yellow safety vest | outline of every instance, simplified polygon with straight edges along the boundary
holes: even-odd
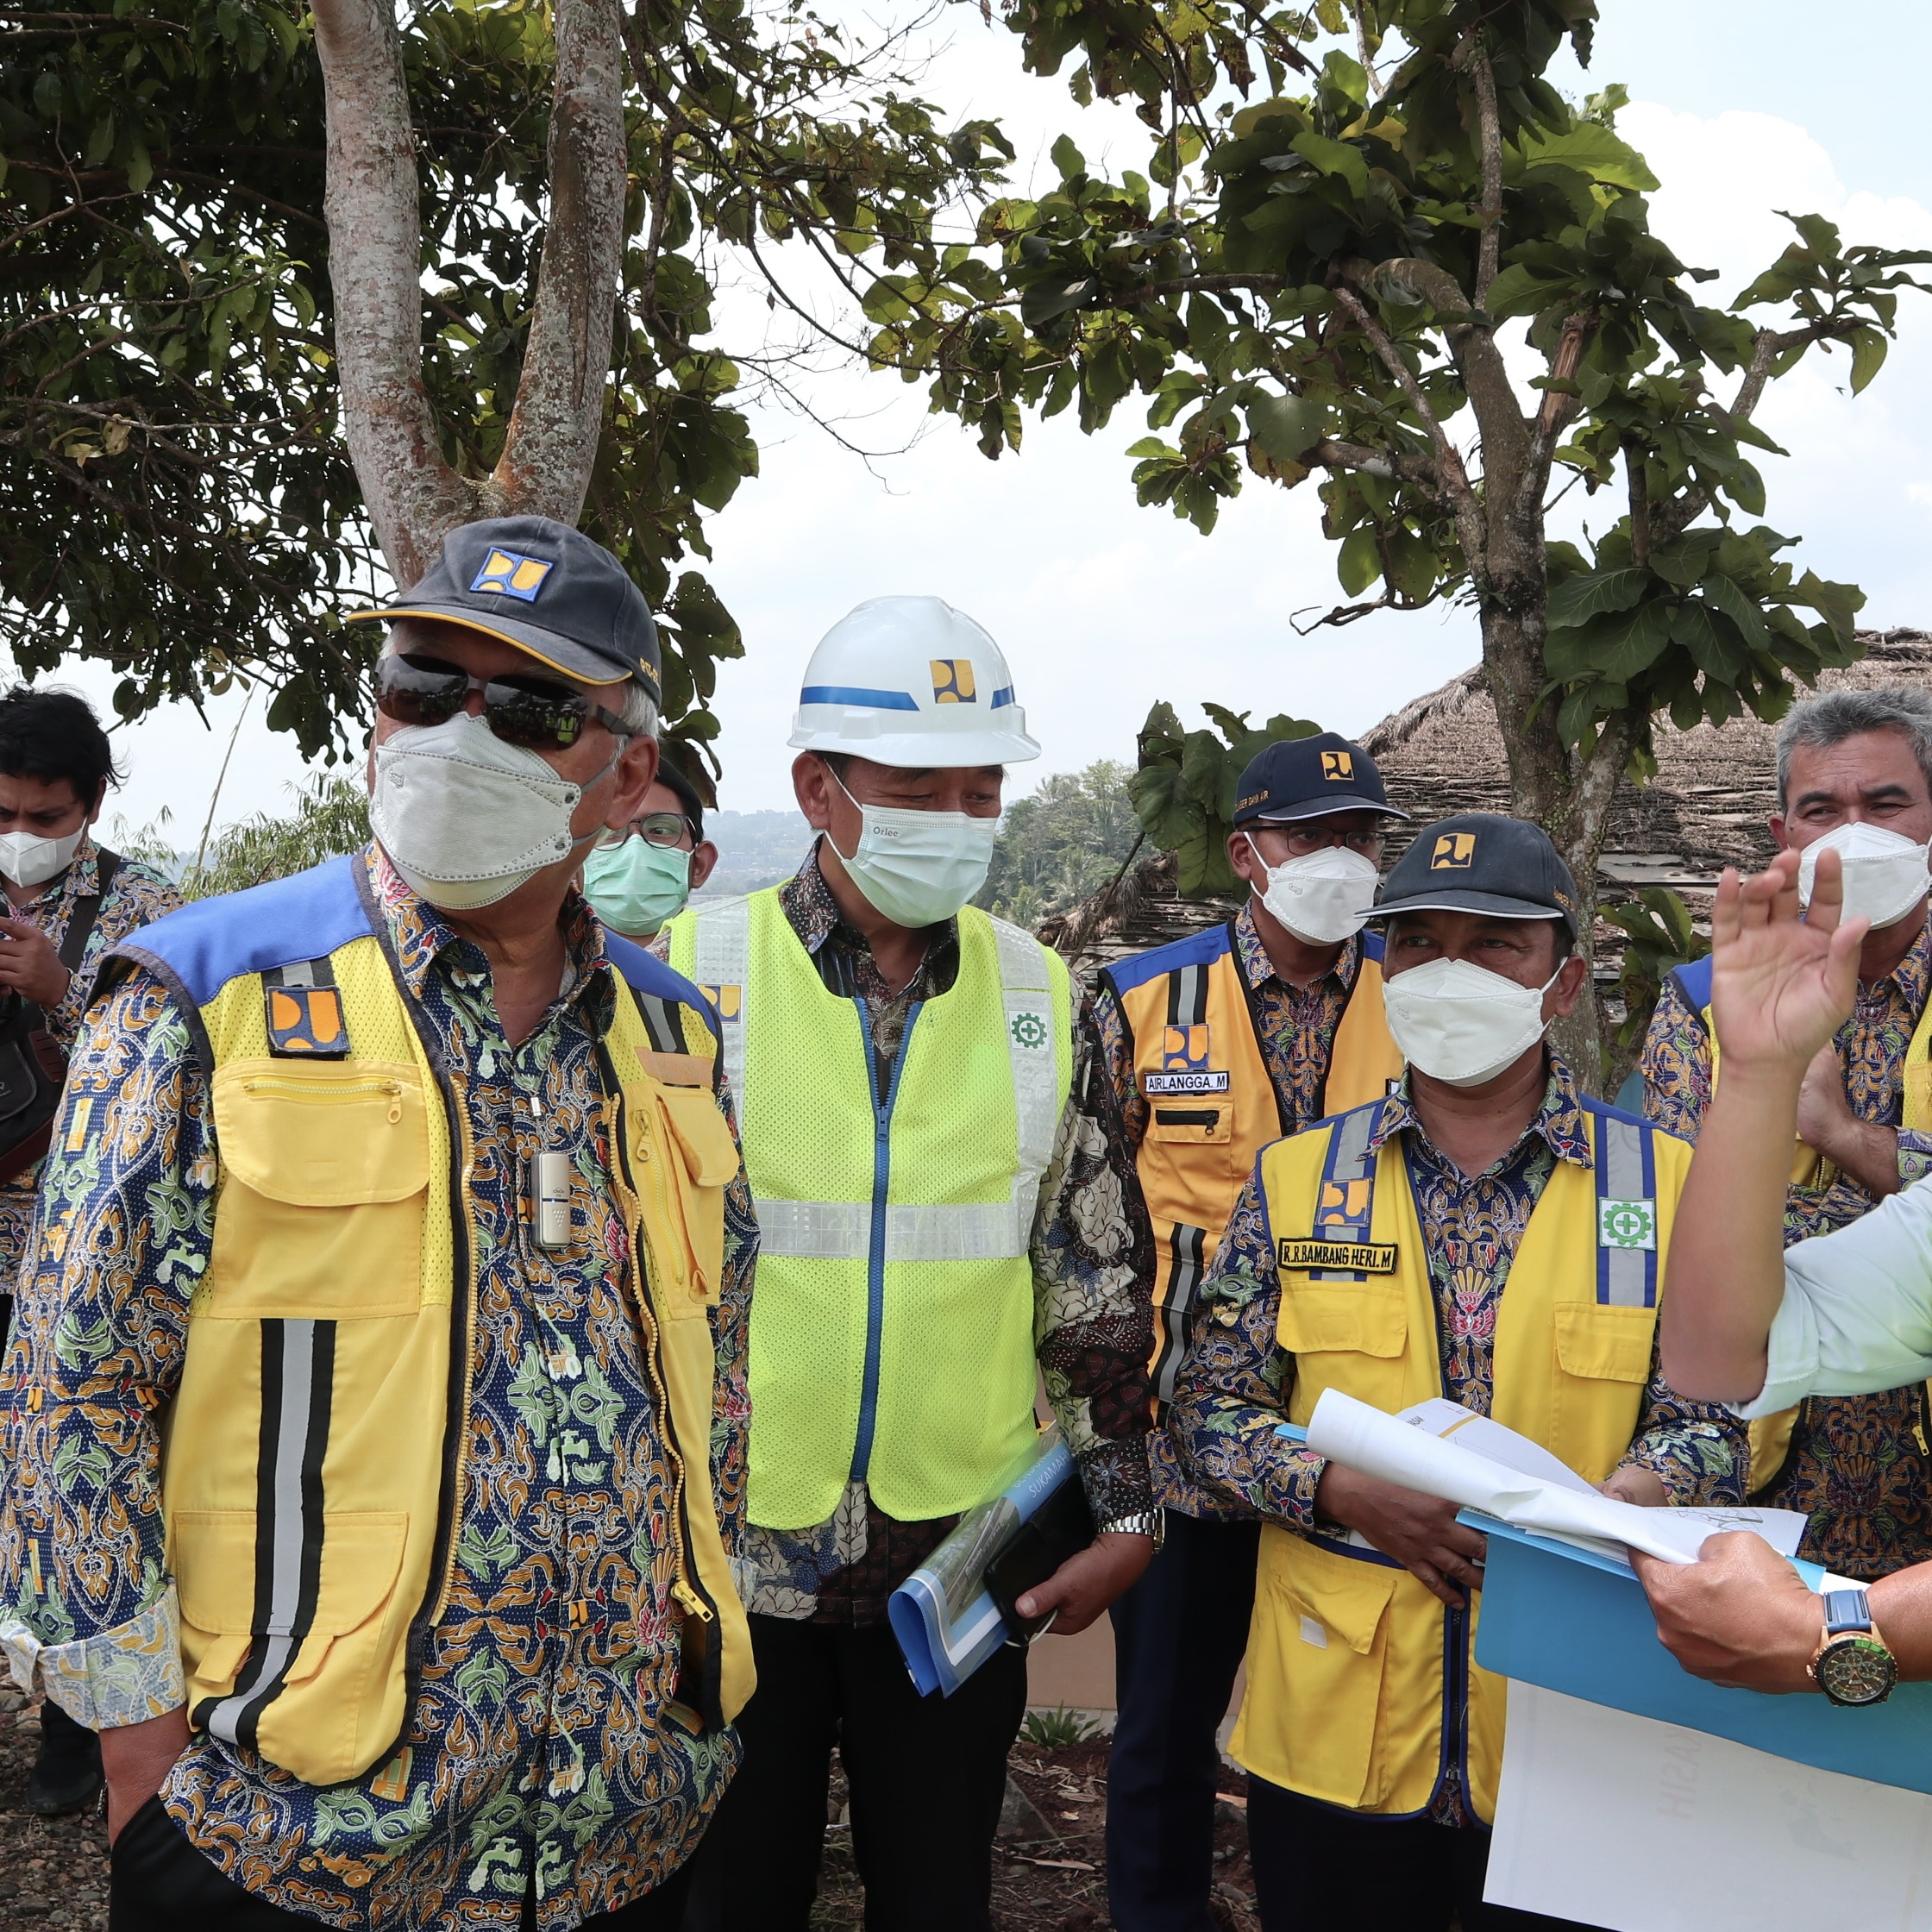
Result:
[[[1148,1105],[1149,1120],[1135,1158],[1155,1239],[1153,1383],[1157,1400],[1169,1402],[1187,1344],[1194,1298],[1260,1151],[1289,1128],[1256,1036],[1251,993],[1235,950],[1232,920],[1120,963],[1105,970],[1132,1040],[1134,1077]],[[1381,936],[1361,934],[1357,972],[1333,1044],[1319,1114],[1339,1113],[1382,1096],[1402,1070],[1403,1061],[1387,1029],[1383,1006]]]
[[[850,1480],[864,1480],[881,1510],[901,1521],[948,1515],[982,1501],[1033,1434],[1034,1298],[1029,1242],[1038,1192],[1071,1082],[1071,991],[1065,964],[1027,934],[969,906],[958,914],[959,976],[947,993],[914,1005],[881,1091],[864,1002],[829,992],[773,890],[689,909],[671,925],[672,962],[715,993],[762,1239],[750,1338],[750,1520],[761,1526],[802,1529],[831,1518]]]
[[[1403,1567],[1374,1550],[1264,1527],[1244,1703],[1231,1746],[1235,1759],[1265,1780],[1331,1804],[1383,1816],[1421,1815],[1451,1769],[1461,1771],[1479,1818],[1493,1817],[1502,1734],[1504,1683],[1474,1663],[1475,1610],[1451,1612]],[[1607,1478],[1628,1450],[1642,1410],[1667,1241],[1691,1149],[1623,1113],[1585,1100],[1594,1171],[1559,1160],[1533,1212],[1497,1306],[1491,1413],[1594,1483]],[[1378,1107],[1371,1105],[1273,1145],[1263,1157],[1262,1178],[1281,1283],[1278,1345],[1295,1358],[1288,1418],[1304,1425],[1324,1389],[1334,1387],[1389,1413],[1444,1393],[1435,1300],[1400,1133],[1371,1158],[1366,1151]],[[1458,1766],[1455,1709],[1467,1697],[1469,1761]]]
[[[191,1720],[317,1786],[354,1778],[392,1751],[412,1708],[415,1674],[448,1597],[468,1430],[475,1266],[461,1201],[471,1151],[463,1113],[424,1049],[354,857],[232,897],[202,902],[144,930],[111,956],[157,973],[188,1014],[209,1076],[221,1169],[209,1266],[192,1298],[180,1384],[166,1423],[161,1484],[168,1565],[177,1584]],[[715,1365],[707,1309],[716,1303],[723,1271],[723,1196],[738,1159],[710,1088],[716,1046],[698,994],[628,942],[612,941],[618,997],[602,1056],[613,1193],[642,1269],[629,1282],[673,1471],[676,1531],[668,1553],[700,1722],[728,1723],[753,1688],[748,1631],[731,1582],[710,1486],[709,1440]]]
[[[1932,1126],[1932,1001],[1929,1001],[1909,1043],[1900,1070],[1902,1109],[1901,1126],[1905,1131],[1924,1132]],[[1785,1469],[1802,1405],[1753,1421],[1749,1425],[1751,1459],[1750,1490],[1754,1497],[1767,1490]],[[1712,1010],[1713,959],[1709,955],[1672,973],[1682,996],[1700,1016],[1709,1043],[1713,1095],[1719,1076],[1720,1047]],[[1792,1191],[1823,1192],[1835,1182],[1838,1172],[1835,1164],[1801,1139],[1797,1140],[1787,1186]],[[1928,1404],[1932,1406],[1932,1380],[1925,1384]]]

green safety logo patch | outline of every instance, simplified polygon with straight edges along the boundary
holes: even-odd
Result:
[[[1599,1242],[1602,1246],[1618,1249],[1654,1251],[1657,1245],[1657,1222],[1654,1200],[1620,1200],[1605,1198],[1599,1201]]]
[[[1024,1050],[1037,1051],[1044,1048],[1049,1041],[1049,1030],[1045,1017],[1037,1013],[1022,1011],[1013,1014],[1009,1022],[1011,1036],[1015,1044]]]

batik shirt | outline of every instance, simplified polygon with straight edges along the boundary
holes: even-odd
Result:
[[[1032,1240],[1037,1356],[1049,1400],[1077,1464],[1096,1522],[1151,1508],[1145,1441],[1151,1421],[1151,1315],[1145,1285],[1151,1278],[1152,1235],[1088,1005],[1082,1005],[1076,1030],[1073,1083],[1043,1184]],[[754,1614],[862,1627],[884,1621],[889,1593],[944,1540],[957,1516],[905,1523],[886,1515],[862,1482],[852,1481],[829,1521],[803,1531],[749,1526],[740,1594]],[[780,893],[781,906],[831,993],[866,1000],[881,1079],[900,1049],[911,1005],[949,991],[960,964],[957,920],[935,927],[918,972],[897,994],[889,993],[865,937],[843,919],[813,854]]]
[[[597,1051],[618,997],[599,928],[580,899],[566,905],[566,982],[530,1035],[512,1047],[496,1014],[488,963],[371,850],[362,859],[428,1045],[442,1056],[474,1152],[467,1208],[478,1277],[471,1327],[473,1396],[448,1604],[425,1648],[418,1697],[397,1756],[342,1786],[313,1789],[239,1747],[199,1734],[162,1788],[168,1814],[220,1870],[279,1908],[334,1927],[434,1932],[515,1928],[529,1888],[544,1932],[561,1932],[656,1887],[692,1849],[737,1758],[734,1734],[692,1734],[669,1711],[680,1659],[680,1623],[660,1552],[672,1519],[671,1472],[641,1337],[625,1307],[628,1239],[611,1189]],[[191,1294],[209,1263],[219,1164],[207,1088],[185,1013],[157,979],[136,969],[91,1015],[72,1063],[70,1095],[97,1096],[92,1134],[56,1135],[42,1194],[38,1267],[24,1279],[16,1333],[0,1383],[0,1642],[81,1722],[111,1727],[166,1712],[185,1702],[173,1588],[164,1572],[157,1424],[180,1377]],[[727,1548],[738,1545],[744,1484],[745,1321],[756,1238],[742,1174],[728,1191],[711,1462]],[[541,1098],[545,1147],[569,1146],[574,1163],[573,1246],[555,1254],[536,1246],[524,1179],[538,1151],[532,1101]]]
[[[146,864],[123,860],[118,863],[104,901],[100,905],[65,997],[46,1014],[46,1028],[64,1052],[72,1050],[101,957],[135,931],[179,906],[179,892],[160,873]],[[66,940],[77,903],[97,894],[99,851],[89,837],[84,838],[69,866],[27,903],[0,907],[6,916],[38,925],[58,950]],[[41,1164],[37,1163],[0,1187],[0,1295],[10,1293],[26,1248]]]
[[[1760,1502],[1806,1514],[1810,1522],[1800,1552],[1840,1574],[1869,1581],[1932,1558],[1932,1430],[1923,1383],[1878,1395],[1810,1397],[1801,1405],[1782,1470],[1760,1473]],[[1850,1111],[1860,1120],[1898,1127],[1903,1111],[1901,1070],[1932,983],[1932,923],[1928,923],[1894,971],[1874,983],[1860,982],[1854,1012],[1835,1040]],[[1712,1094],[1710,1041],[1704,1022],[1672,981],[1665,980],[1640,1057],[1646,1117],[1694,1143]],[[1826,1189],[1792,1186],[1786,1191],[1785,1245],[1842,1227],[1868,1212],[1876,1199],[1861,1183],[1840,1171]],[[1899,1186],[1909,1186],[1932,1170],[1932,1133],[1898,1131]]]
[[[1254,1030],[1286,1133],[1295,1133],[1319,1121],[1334,1040],[1359,968],[1360,940],[1352,937],[1344,944],[1331,969],[1304,988],[1277,975],[1256,924],[1251,899],[1233,922],[1233,952],[1250,993]],[[1092,1008],[1112,1088],[1136,1155],[1145,1136],[1151,1109],[1136,1077],[1132,1036],[1116,994],[1104,977],[1096,983]],[[1165,1425],[1150,1437],[1149,1455],[1157,1502],[1190,1516],[1220,1516],[1236,1513],[1182,1477]]]
[[[1292,1391],[1295,1360],[1277,1343],[1280,1283],[1257,1164],[1201,1289],[1201,1318],[1178,1377],[1168,1421],[1184,1471],[1210,1493],[1306,1535],[1347,1534],[1316,1515],[1316,1492],[1327,1460],[1277,1437]],[[1532,1212],[1559,1161],[1593,1170],[1587,1124],[1568,1071],[1552,1055],[1544,1100],[1515,1146],[1484,1173],[1471,1177],[1431,1144],[1410,1102],[1407,1081],[1385,1101],[1368,1147],[1371,1154],[1401,1134],[1433,1291],[1444,1396],[1484,1415],[1491,1412],[1494,1347],[1500,1303]],[[1660,1377],[1655,1346],[1635,1433],[1621,1465],[1650,1469],[1662,1480],[1670,1502],[1741,1502],[1747,1452],[1745,1428],[1721,1405],[1689,1402],[1673,1393]],[[1439,1822],[1476,1823],[1460,1784],[1451,1778],[1439,1794]]]

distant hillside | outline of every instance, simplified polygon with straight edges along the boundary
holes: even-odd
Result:
[[[706,813],[706,835],[718,847],[720,862],[699,897],[719,897],[746,894],[790,878],[811,845],[813,833],[799,812],[774,810],[744,812],[725,810]]]

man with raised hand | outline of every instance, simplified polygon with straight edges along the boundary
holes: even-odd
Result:
[[[1231,1750],[1250,1772],[1248,1816],[1258,1909],[1265,1932],[1439,1932],[1456,1916],[1467,1932],[1551,1923],[1484,1904],[1483,1891],[1501,1756],[1504,1684],[1473,1660],[1484,1543],[1445,1502],[1352,1473],[1283,1440],[1281,1423],[1305,1424],[1324,1389],[1334,1387],[1390,1414],[1441,1396],[1517,1429],[1611,1494],[1640,1504],[1741,1499],[1743,1432],[1722,1409],[1686,1404],[1664,1383],[1654,1353],[1663,1258],[1690,1150],[1648,1125],[1581,1095],[1544,1033],[1587,992],[1587,963],[1573,949],[1578,908],[1571,875],[1540,828],[1491,814],[1464,814],[1425,828],[1386,878],[1380,902],[1387,1021],[1408,1070],[1395,1092],[1266,1149],[1229,1221],[1168,1422],[1184,1468],[1208,1491],[1264,1519],[1245,1695]]]
[[[934,597],[885,597],[859,606],[821,640],[806,670],[792,737],[798,804],[819,837],[795,879],[743,900],[696,904],[668,929],[670,961],[714,991],[763,1244],[751,1321],[749,1537],[740,1571],[760,1681],[742,1722],[746,1764],[700,1854],[689,1925],[707,1932],[806,1932],[825,1843],[830,1754],[838,1747],[871,1932],[985,1932],[1007,1756],[1026,1708],[1026,1653],[1003,1647],[949,1697],[917,1696],[886,1617],[890,1594],[1031,1445],[1040,1379],[1076,1458],[1098,1535],[1017,1605],[1070,1633],[1086,1627],[1146,1568],[1157,1536],[1146,1457],[1149,1234],[1094,1032],[1056,955],[969,903],[988,876],[1007,762],[1037,756],[1002,652],[982,626]]]
[[[1932,839],[1932,694],[1895,686],[1814,696],[1796,706],[1779,727],[1777,743],[1778,809],[1770,827],[1779,847],[1798,855],[1797,890],[1803,900],[1826,853],[1837,859],[1847,909],[1866,919],[1854,1003],[1835,1038],[1822,1044],[1802,1086],[1784,1208],[1785,1239],[1791,1243],[1847,1225],[1932,1168],[1932,924],[1929,924],[1928,841]],[[1846,1576],[1868,1580],[1932,1556],[1932,1408],[1925,1382],[1854,1395],[1818,1395],[1752,1423],[1752,1500],[1805,1514],[1810,1522],[1800,1552]],[[1722,1055],[1710,1024],[1712,960],[1708,957],[1667,976],[1647,1038],[1641,1061],[1646,1117],[1694,1144],[1721,1077]]]

